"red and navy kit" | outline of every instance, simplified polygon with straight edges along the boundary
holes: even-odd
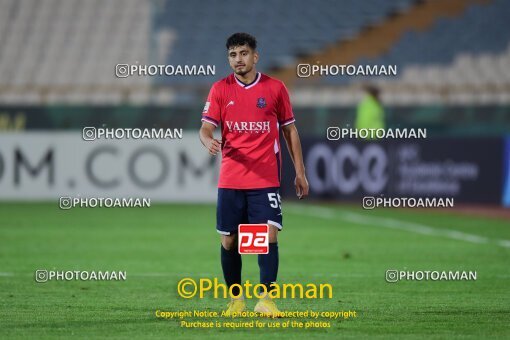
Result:
[[[217,231],[222,234],[229,235],[237,232],[238,225],[242,223],[268,223],[282,230],[282,215],[279,191],[281,167],[281,157],[279,137],[280,127],[294,123],[294,118],[287,89],[283,82],[257,72],[256,79],[250,84],[245,84],[238,80],[233,74],[215,83],[211,89],[202,114],[202,121],[221,127],[222,141],[222,161],[218,186]]]
[[[202,114],[202,120],[218,127],[221,123],[222,144],[222,160],[218,188],[244,189],[252,189],[274,187],[280,187],[280,171],[281,158],[279,136],[279,130],[281,126],[290,124],[295,121],[291,106],[288,92],[284,84],[280,81],[258,72],[256,78],[251,84],[245,84],[239,81],[233,74],[215,83],[211,89]]]

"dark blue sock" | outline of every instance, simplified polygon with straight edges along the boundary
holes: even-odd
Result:
[[[228,287],[236,283],[241,285],[241,281],[242,261],[241,256],[238,251],[237,246],[230,250],[226,250],[221,244],[221,262],[224,278],[226,283]],[[240,292],[238,287],[234,287],[232,290],[232,295],[237,296]]]
[[[279,264],[278,243],[269,243],[269,253],[262,255],[258,255],[258,262],[260,270],[260,283],[266,285],[268,293],[272,288],[270,287],[271,283],[276,282]]]

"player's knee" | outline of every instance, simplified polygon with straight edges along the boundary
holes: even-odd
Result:
[[[231,250],[235,248],[236,244],[236,235],[222,235],[221,240],[222,245],[224,249],[229,250]]]
[[[277,241],[277,233],[274,234],[270,232],[269,235],[269,243],[276,243]]]
[[[270,225],[269,230],[269,243],[276,243],[277,241],[277,237],[279,229],[276,226]]]

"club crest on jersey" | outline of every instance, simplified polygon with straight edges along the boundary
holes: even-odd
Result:
[[[257,103],[256,105],[257,107],[262,109],[266,107],[267,105],[264,97],[261,97],[257,99]]]

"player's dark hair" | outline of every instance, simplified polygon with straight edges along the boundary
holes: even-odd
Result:
[[[379,88],[373,85],[366,85],[365,87],[365,91],[369,94],[371,95],[378,100],[379,100],[380,92]]]
[[[228,50],[233,47],[246,45],[250,47],[251,49],[256,50],[257,44],[256,38],[251,35],[247,33],[236,33],[232,35],[227,39],[226,46],[227,50]]]

